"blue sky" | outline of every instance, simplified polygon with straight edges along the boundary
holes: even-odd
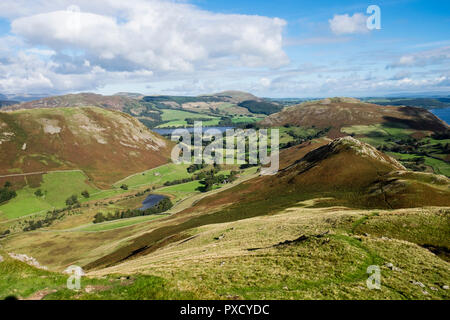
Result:
[[[311,1],[289,0],[267,1],[212,1],[200,0],[184,1],[140,0],[56,1],[7,0],[0,2],[0,94],[58,94],[87,91],[111,94],[120,91],[140,92],[146,94],[167,94],[194,95],[232,89],[248,91],[260,96],[277,97],[371,96],[431,93],[448,94],[450,86],[450,1],[389,0],[385,1]],[[368,30],[366,24],[368,16],[366,10],[369,5],[377,5],[381,12],[381,30]]]

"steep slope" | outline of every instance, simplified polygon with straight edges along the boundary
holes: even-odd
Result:
[[[106,186],[128,175],[155,167],[168,162],[171,144],[158,135],[150,131],[136,119],[123,113],[94,107],[73,108],[62,108],[23,110],[11,112],[0,112],[0,175],[5,175],[35,172],[74,169],[81,169],[99,186]]]
[[[341,128],[356,125],[362,125],[385,124],[398,128],[408,128],[436,132],[441,132],[449,129],[449,126],[431,113],[424,109],[414,107],[382,106],[369,103],[365,103],[353,98],[333,98],[317,101],[306,102],[298,105],[287,107],[279,113],[272,114],[260,123],[264,126],[276,126],[291,125],[307,127],[314,126],[318,128],[331,128],[329,134],[332,138],[346,135],[341,132]]]
[[[313,199],[322,199],[315,204],[320,206],[339,205],[360,208],[393,208],[416,207],[431,205],[450,206],[450,180],[443,176],[408,171],[397,161],[369,145],[350,137],[343,137],[335,140],[325,145],[317,147],[305,155],[301,148],[297,148],[299,156],[292,164],[282,169],[275,176],[263,176],[244,183],[237,187],[233,188],[201,201],[188,211],[210,211],[229,206],[226,210],[233,214],[242,214],[248,211],[255,211],[260,210],[267,213],[302,201]]]

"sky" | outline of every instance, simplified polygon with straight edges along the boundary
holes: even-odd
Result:
[[[107,94],[119,92],[137,92],[148,95],[196,95],[231,90],[241,90],[265,97],[285,97],[368,96],[430,94],[450,94],[450,1],[416,0],[325,1],[279,0],[275,1],[237,0],[126,0],[1,0],[0,5],[0,94],[49,94],[53,95],[86,91]]]

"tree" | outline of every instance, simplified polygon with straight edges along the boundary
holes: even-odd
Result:
[[[8,181],[6,181],[4,185],[4,188],[10,188],[12,185],[12,183]]]
[[[36,190],[34,194],[38,197],[42,197],[43,195],[43,193],[41,189],[37,189],[39,190]]]
[[[89,192],[86,190],[82,192],[81,195],[86,198],[89,198],[90,196]]]
[[[128,190],[128,185],[124,184],[122,184],[120,188],[124,190]]]
[[[103,217],[103,213],[100,212],[98,213],[94,216],[94,220],[93,222],[94,224],[104,222],[106,220],[104,216]]]
[[[78,203],[78,199],[77,195],[73,195],[67,199],[66,200],[66,204],[67,206],[71,206],[76,204]]]
[[[0,188],[0,203],[7,201],[17,196],[17,195],[16,191],[10,189],[6,187],[4,188]]]

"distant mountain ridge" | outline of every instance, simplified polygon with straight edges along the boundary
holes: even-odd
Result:
[[[60,96],[47,97],[42,99],[25,102],[11,106],[2,109],[2,111],[8,111],[24,109],[49,108],[59,108],[92,106],[123,111],[126,106],[130,104],[134,104],[135,100],[126,96],[114,95],[116,96],[104,96],[99,94],[89,93],[81,93],[79,94],[71,94]]]
[[[262,126],[281,126],[290,125],[306,127],[314,126],[318,128],[330,128],[330,137],[346,136],[341,130],[342,128],[357,125],[388,124],[394,126],[434,132],[440,132],[448,130],[449,126],[430,112],[424,109],[414,107],[382,106],[363,102],[357,99],[351,98],[329,98],[321,100],[305,102],[298,105],[290,106],[285,108],[280,112],[270,115],[260,122]]]
[[[8,111],[26,109],[55,108],[62,108],[93,106],[113,110],[123,111],[137,118],[149,128],[153,128],[165,122],[172,120],[178,120],[186,125],[185,119],[202,118],[202,116],[213,118],[218,122],[224,120],[231,122],[231,118],[235,116],[249,116],[256,120],[251,121],[256,122],[264,114],[270,114],[281,110],[282,106],[278,103],[260,98],[248,93],[237,91],[226,91],[224,92],[210,95],[190,96],[170,96],[166,95],[144,96],[138,93],[120,92],[111,96],[107,96],[91,93],[68,94],[68,95],[48,97],[41,99],[3,107],[1,111]],[[173,119],[173,113],[166,116],[167,110],[179,110],[184,112],[177,114]]]

